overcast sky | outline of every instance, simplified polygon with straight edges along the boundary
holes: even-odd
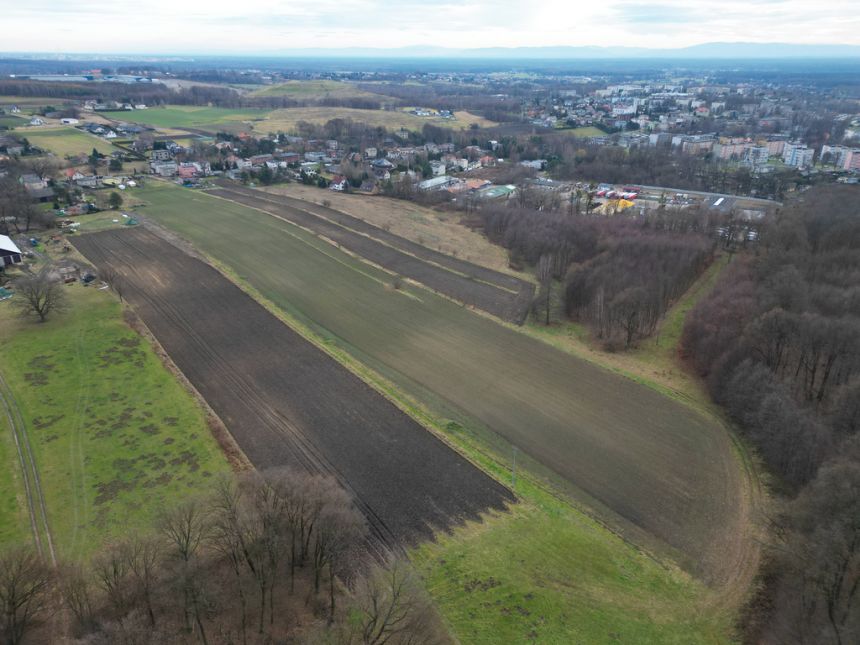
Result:
[[[1,50],[11,52],[198,53],[266,53],[302,48],[389,47],[432,45],[456,48],[579,45],[680,47],[707,42],[785,42],[819,44],[860,44],[860,14],[854,0],[663,0],[652,2],[633,0],[334,0],[249,1],[233,0],[0,0]]]

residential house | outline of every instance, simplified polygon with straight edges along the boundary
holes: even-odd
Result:
[[[329,185],[329,189],[331,190],[340,192],[348,190],[349,185],[349,181],[345,176],[339,175],[335,175],[331,181]]]
[[[150,163],[150,167],[153,173],[163,177],[172,177],[176,175],[178,170],[178,166],[176,162],[172,161],[154,161]]]
[[[539,159],[535,160],[530,160],[520,161],[519,165],[530,168],[538,170],[542,170],[546,167],[547,161],[546,159]]]
[[[170,161],[172,158],[172,154],[169,150],[165,149],[155,149],[150,152],[150,161]]]

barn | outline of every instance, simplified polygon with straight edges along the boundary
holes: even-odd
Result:
[[[4,267],[10,265],[20,263],[22,262],[22,255],[20,250],[12,240],[8,236],[0,235],[0,267]]]

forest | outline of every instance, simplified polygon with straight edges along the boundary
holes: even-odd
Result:
[[[667,210],[649,218],[638,220],[623,217],[611,218],[512,208],[493,208],[482,211],[484,229],[490,240],[508,249],[513,265],[535,265],[541,290],[537,297],[535,309],[546,324],[550,322],[551,292],[553,281],[563,282],[564,309],[569,318],[587,324],[606,349],[627,349],[652,333],[670,305],[692,284],[712,260],[716,245],[713,231],[721,216],[712,213],[693,211],[678,212]]]
[[[0,554],[0,642],[11,645],[27,642],[50,642],[61,636],[79,645],[160,645],[190,642],[243,645],[275,642],[361,644],[445,643],[445,630],[410,567],[392,554],[378,551],[369,540],[365,521],[344,489],[330,477],[280,470],[217,480],[207,497],[190,499],[163,511],[149,534],[129,536],[103,547],[92,559],[82,562],[62,562],[54,568],[29,547],[10,547]]]
[[[683,335],[685,357],[706,380],[715,400],[722,405],[771,472],[778,506],[769,519],[771,540],[760,591],[749,608],[746,624],[750,641],[770,643],[860,643],[860,458],[860,219],[856,214],[860,189],[848,186],[810,189],[791,200],[763,232],[759,251],[750,257],[736,257],[711,294],[690,312]]]

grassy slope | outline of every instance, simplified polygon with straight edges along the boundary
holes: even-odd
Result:
[[[210,433],[202,409],[163,366],[151,347],[124,323],[120,305],[110,293],[76,285],[68,287],[70,310],[42,324],[14,319],[8,301],[0,304],[0,364],[24,414],[42,478],[52,530],[61,554],[73,557],[92,553],[105,540],[134,528],[149,525],[156,511],[180,497],[204,488],[214,475],[230,469]],[[7,477],[0,477],[4,501],[12,495]],[[8,502],[2,508],[4,521],[11,515]],[[7,540],[22,536],[4,532],[0,537]],[[8,450],[0,450],[4,465],[8,463]],[[26,517],[18,513],[19,526]]]
[[[468,642],[475,642],[469,631],[479,626],[486,642],[500,642],[496,635],[505,635],[509,642],[529,642],[530,623],[517,604],[541,621],[539,632],[550,642],[575,642],[575,637],[587,642],[613,642],[612,633],[622,634],[636,642],[727,642],[730,620],[726,609],[707,608],[713,594],[674,566],[661,566],[565,502],[556,499],[520,476],[516,490],[524,501],[514,514],[496,517],[480,527],[467,527],[421,548],[416,555],[430,590],[458,635]],[[500,445],[489,446],[479,431],[445,420],[431,403],[429,408],[402,394],[400,381],[396,386],[360,366],[359,371],[429,425],[434,427],[487,470],[504,477],[505,467],[499,465]],[[184,198],[169,187],[149,188],[143,195],[158,207],[148,212],[190,238],[206,237],[203,228],[218,237],[217,224],[212,219],[202,228],[195,215],[222,209],[238,219],[249,215],[228,205],[216,206],[209,198],[187,191]],[[294,326],[299,326],[347,364],[369,358],[343,344],[333,333],[317,327],[270,288],[254,279],[261,290],[256,296],[275,301]],[[471,579],[493,577],[501,583],[477,594],[467,590]],[[231,273],[241,282],[252,269],[241,261]],[[334,294],[328,294],[334,307],[350,307]],[[281,253],[295,253],[295,248],[287,249],[281,240]],[[199,245],[205,251],[212,251],[211,242]],[[247,248],[266,254],[253,243]],[[507,603],[519,596],[520,603]]]
[[[27,138],[31,145],[50,151],[59,157],[74,156],[82,154],[89,154],[95,147],[101,154],[109,154],[118,150],[106,141],[70,127],[52,128],[34,128],[17,129],[14,134]]]
[[[460,214],[439,211],[413,203],[377,196],[339,193],[297,183],[291,183],[263,188],[262,190],[319,204],[326,200],[335,209],[366,221],[386,230],[427,247],[500,272],[531,280],[533,276],[510,269],[506,250],[489,242],[484,235],[460,223]]]
[[[595,137],[606,136],[606,133],[593,126],[581,126],[583,127],[571,128],[565,128],[557,130],[561,133],[576,137]]]
[[[473,123],[481,125],[493,125],[490,122],[465,112],[457,114],[458,118],[453,120],[434,117],[420,117],[401,111],[370,110],[336,107],[307,107],[279,109],[271,112],[265,120],[254,123],[254,130],[263,133],[292,132],[299,121],[321,124],[336,118],[351,119],[357,122],[362,122],[372,127],[381,126],[391,130],[401,128],[419,131],[427,124],[456,129],[464,129]]]
[[[363,98],[372,98],[381,101],[387,97],[365,91],[350,83],[330,80],[293,81],[263,87],[250,93],[249,96],[261,96],[265,97],[276,96],[282,96],[297,99],[348,98],[358,97]]]
[[[249,108],[234,109],[211,107],[183,106],[167,106],[165,107],[155,107],[144,110],[113,112],[103,112],[107,116],[117,120],[155,126],[155,127],[178,128],[187,127],[202,128],[211,127],[218,124],[263,118],[266,114],[266,110]]]

